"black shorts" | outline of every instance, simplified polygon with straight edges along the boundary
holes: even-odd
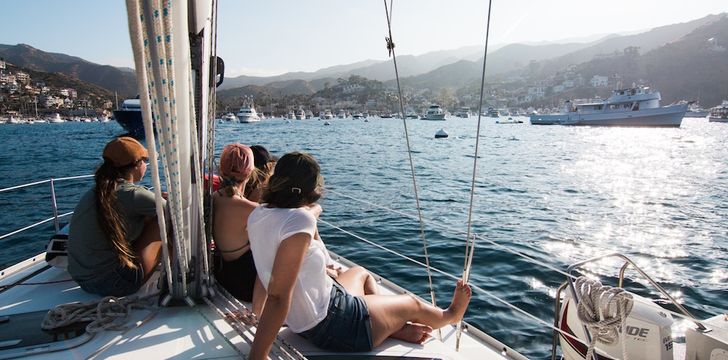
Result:
[[[257,271],[253,260],[252,251],[248,250],[237,259],[230,261],[226,261],[222,259],[221,255],[215,255],[220,257],[215,262],[214,274],[217,281],[224,288],[233,296],[241,301],[250,302],[252,301],[254,287],[257,276]]]

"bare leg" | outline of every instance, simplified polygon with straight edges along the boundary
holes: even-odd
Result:
[[[253,313],[257,316],[261,316],[267,297],[267,293],[260,280],[259,277],[256,277],[253,293],[252,305],[252,309]]]
[[[133,250],[137,258],[141,263],[144,273],[144,277],[143,281],[146,282],[152,274],[159,261],[161,246],[160,232],[158,223],[156,217],[150,217],[145,221],[145,225],[143,230],[139,237],[134,242],[132,251]]]
[[[354,296],[374,295],[379,294],[377,284],[373,276],[365,269],[359,266],[355,266],[339,274],[335,280],[345,288],[347,292]]]
[[[471,297],[471,288],[459,280],[456,286],[450,306],[444,310],[422,301],[410,295],[398,295],[394,296],[380,295],[365,295],[364,298],[371,318],[372,340],[374,346],[378,346],[388,337],[403,329],[408,322],[423,324],[433,328],[437,328],[460,321],[463,317]]]

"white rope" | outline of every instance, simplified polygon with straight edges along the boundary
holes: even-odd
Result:
[[[121,331],[128,330],[131,326],[127,325],[128,317],[133,309],[139,309],[150,310],[155,308],[155,300],[159,293],[154,293],[142,296],[131,296],[118,298],[113,296],[108,296],[101,299],[85,302],[78,302],[58,305],[54,309],[49,310],[42,322],[41,328],[45,330],[49,330],[69,325],[80,322],[90,322],[86,327],[86,332],[93,334],[106,330]]]
[[[154,185],[157,218],[160,229],[160,234],[162,242],[162,263],[165,270],[167,282],[171,287],[172,281],[171,261],[169,251],[167,229],[164,208],[162,204],[161,182],[159,172],[159,166],[157,154],[155,136],[152,123],[152,113],[149,99],[150,95],[148,76],[146,69],[144,57],[144,42],[142,24],[142,14],[137,0],[126,0],[130,38],[133,50],[135,63],[142,114],[144,120],[145,136],[149,145],[147,147],[151,163],[152,181]]]
[[[626,346],[624,327],[628,316],[633,306],[633,296],[621,288],[602,285],[599,281],[582,276],[577,279],[574,285],[577,298],[579,302],[577,310],[578,318],[588,329],[592,338],[588,348],[586,359],[592,358],[596,342],[608,345],[614,344],[619,336],[622,348],[622,360],[628,360]]]

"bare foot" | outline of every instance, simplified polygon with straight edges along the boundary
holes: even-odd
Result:
[[[450,323],[454,324],[462,320],[472,295],[472,291],[469,285],[464,284],[462,280],[458,280],[454,292],[451,304],[445,312],[447,313],[450,319]]]
[[[421,344],[423,343],[431,337],[432,328],[430,326],[414,323],[406,323],[401,329],[390,335],[390,337],[412,343]]]

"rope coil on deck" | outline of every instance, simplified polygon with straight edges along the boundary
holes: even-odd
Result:
[[[78,302],[60,305],[48,311],[40,327],[45,330],[50,330],[80,322],[90,322],[86,327],[86,332],[93,334],[106,330],[124,331],[131,327],[127,324],[128,317],[132,309],[139,309],[148,310],[155,307],[157,293],[140,296],[131,296],[118,298],[113,296],[108,296],[98,300],[94,300],[86,302]]]
[[[592,358],[595,346],[597,342],[607,345],[614,344],[619,337],[622,347],[622,360],[628,360],[625,343],[624,328],[626,320],[633,307],[633,296],[623,289],[609,286],[602,285],[600,281],[581,276],[575,282],[576,297],[580,300],[577,309],[578,318],[587,328],[591,334],[592,338],[588,348],[586,359]]]

